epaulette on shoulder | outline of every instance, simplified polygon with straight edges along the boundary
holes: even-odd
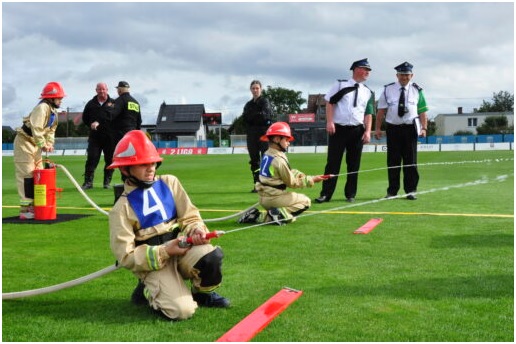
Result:
[[[412,84],[418,91],[422,91],[424,89],[415,83],[412,83]]]
[[[346,82],[349,80],[345,79],[338,79],[338,82]]]
[[[392,85],[396,83],[395,82],[391,82],[393,83],[390,83],[386,85],[383,86],[386,87],[387,87]]]

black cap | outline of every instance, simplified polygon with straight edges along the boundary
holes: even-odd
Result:
[[[405,62],[399,65],[394,68],[397,72],[399,74],[412,74],[412,71],[413,65],[408,62]]]
[[[130,86],[128,82],[124,81],[119,81],[118,86],[115,87],[117,88],[121,87],[126,88],[130,88]]]
[[[372,70],[370,66],[367,58],[360,60],[353,62],[353,63],[350,68],[350,70],[354,70],[355,68],[360,67],[365,68],[369,70]]]

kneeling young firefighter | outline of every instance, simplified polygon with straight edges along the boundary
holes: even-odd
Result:
[[[291,130],[288,124],[284,122],[276,122],[269,127],[266,132],[260,139],[268,143],[268,149],[265,153],[261,161],[259,173],[259,181],[254,185],[259,195],[259,204],[267,210],[260,212],[257,208],[253,208],[241,216],[238,223],[244,223],[269,222],[272,224],[282,225],[295,221],[295,216],[299,215],[311,206],[311,200],[306,195],[289,191],[286,188],[300,188],[311,187],[315,184],[330,177],[324,175],[312,176],[308,176],[302,172],[296,169],[291,169],[286,153],[291,141],[295,140],[291,134]]]
[[[209,231],[203,221],[198,210],[192,203],[178,179],[172,175],[156,176],[156,170],[163,160],[152,143],[142,131],[134,130],[127,133],[116,146],[112,163],[109,168],[119,168],[125,179],[123,193],[109,213],[110,245],[113,252],[120,265],[132,271],[139,280],[138,284],[132,295],[132,302],[138,304],[148,304],[154,310],[172,320],[181,320],[191,318],[198,306],[229,308],[229,301],[213,291],[221,284],[222,278],[221,270],[223,253],[220,247],[212,246],[206,236]],[[184,248],[184,238],[188,238],[193,244]],[[191,287],[184,281],[190,279]]]

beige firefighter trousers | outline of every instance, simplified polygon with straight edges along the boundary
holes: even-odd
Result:
[[[25,195],[25,178],[33,178],[33,170],[42,168],[42,154],[41,149],[36,146],[31,140],[31,139],[21,134],[16,134],[14,141],[14,155],[15,173],[19,197],[20,197],[20,205],[27,205],[33,203],[33,199],[27,198]]]

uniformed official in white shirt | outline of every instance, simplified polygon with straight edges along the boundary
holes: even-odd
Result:
[[[354,202],[357,191],[358,175],[360,164],[363,144],[370,142],[372,117],[374,113],[374,93],[362,83],[367,80],[371,70],[368,60],[366,58],[355,62],[351,65],[352,79],[348,80],[338,80],[325,95],[326,105],[326,118],[327,122],[326,129],[329,135],[327,158],[324,174],[339,175],[343,156],[346,151],[347,177],[344,192],[345,199],[349,202]],[[334,193],[338,177],[324,180],[319,197],[314,200],[318,203],[329,202]]]
[[[386,199],[396,196],[400,188],[400,178],[401,168],[403,165],[403,185],[408,200],[417,200],[416,194],[419,178],[417,167],[417,136],[425,137],[427,129],[427,113],[428,109],[422,88],[415,83],[411,82],[413,75],[412,69],[413,65],[407,61],[393,68],[397,71],[397,81],[384,86],[384,90],[378,101],[378,109],[375,128],[375,138],[381,139],[381,127],[384,117],[386,122],[387,148],[388,184]]]

